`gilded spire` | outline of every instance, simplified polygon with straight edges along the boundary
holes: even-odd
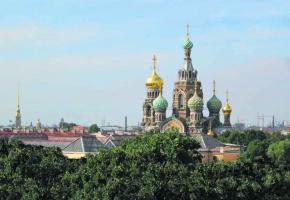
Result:
[[[209,127],[207,135],[210,136],[214,136],[214,133],[212,129],[212,120],[210,120],[209,123]]]
[[[198,86],[197,77],[194,82],[194,95],[197,95]]]
[[[20,105],[20,90],[18,85],[17,100],[17,108],[16,112],[15,125],[17,129],[21,128],[21,120]]]
[[[18,86],[17,99],[17,107],[19,110],[20,106],[20,90]]]

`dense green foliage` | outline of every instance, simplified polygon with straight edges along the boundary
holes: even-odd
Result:
[[[241,133],[245,138],[238,137],[236,132],[223,133],[220,137],[227,142],[240,138],[239,143],[247,146],[241,159],[233,163],[219,162],[201,162],[201,156],[197,150],[200,146],[193,138],[175,133],[148,133],[126,141],[121,146],[108,150],[104,150],[97,155],[78,160],[70,160],[63,157],[59,149],[33,146],[26,146],[19,142],[4,140],[0,142],[0,199],[117,199],[205,199],[209,200],[214,199],[290,199],[290,194],[289,147],[290,143],[286,136],[271,136],[262,132]]]
[[[61,151],[55,148],[45,148],[38,146],[26,146],[20,142],[16,141],[0,140],[0,199],[60,199],[64,192],[60,186],[62,177],[64,173],[69,172],[73,173],[77,170],[79,165],[83,161],[77,160],[72,161],[66,158],[62,155]]]
[[[219,135],[218,139],[224,142],[245,145],[244,150],[245,150],[242,155],[242,159],[248,158],[253,161],[260,162],[271,163],[276,165],[277,167],[290,169],[290,135],[283,135],[279,132],[273,133],[266,133],[261,131],[249,130],[251,131],[239,132],[236,131],[232,132],[228,131],[220,135]]]
[[[89,128],[89,133],[96,133],[100,131],[100,129],[97,124],[92,124]]]

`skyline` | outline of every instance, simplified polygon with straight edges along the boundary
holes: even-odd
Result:
[[[21,90],[20,102],[23,124],[27,124],[40,118],[43,123],[57,124],[63,116],[66,121],[88,125],[105,119],[113,124],[123,124],[124,116],[128,116],[129,125],[135,125],[142,118],[142,104],[145,94],[144,83],[152,67],[152,55],[157,54],[157,69],[164,82],[164,95],[171,106],[173,83],[177,77],[177,72],[183,63],[183,54],[182,43],[186,33],[186,24],[190,24],[190,37],[193,42],[192,57],[194,68],[198,70],[199,78],[203,85],[205,104],[212,94],[212,80],[216,81],[217,96],[225,103],[225,93],[228,88],[230,95],[230,102],[233,108],[232,122],[236,122],[238,116],[247,123],[255,124],[257,113],[277,116],[278,120],[290,120],[287,101],[290,97],[289,91],[290,87],[290,59],[289,55],[290,41],[290,16],[289,12],[290,4],[285,1],[256,3],[249,1],[241,1],[234,3],[228,1],[184,3],[187,1],[135,1],[103,3],[92,1],[83,2],[79,1],[31,1],[3,3],[1,10],[3,16],[0,20],[0,59],[2,99],[0,106],[0,124],[6,124],[15,118],[17,89],[19,82]],[[226,2],[227,9],[221,5]]]

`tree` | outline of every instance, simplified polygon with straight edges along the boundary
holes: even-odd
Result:
[[[63,195],[64,191],[62,190],[61,183],[62,178],[65,172],[72,172],[78,169],[81,161],[77,160],[70,160],[64,157],[59,149],[53,148],[46,148],[39,146],[35,146],[25,145],[18,141],[0,140],[0,150],[1,154],[0,159],[0,199],[60,199]]]
[[[247,157],[253,160],[266,161],[268,160],[267,151],[269,146],[269,142],[265,140],[260,141],[258,140],[254,140],[250,142],[247,147],[246,154]]]
[[[197,164],[201,162],[201,156],[198,152],[199,144],[193,138],[176,133],[160,133],[144,134],[130,140],[126,141],[120,146],[107,151],[104,151],[95,156],[88,157],[86,164],[82,166],[76,176],[71,176],[67,177],[66,181],[70,180],[70,185],[74,186],[73,190],[75,199],[180,199],[189,199],[190,194],[190,173],[195,168]]]
[[[268,149],[267,154],[276,164],[287,168],[290,169],[290,140],[283,140],[278,142],[277,142],[270,145]]]
[[[96,133],[100,131],[100,129],[97,124],[92,124],[89,128],[89,133]]]

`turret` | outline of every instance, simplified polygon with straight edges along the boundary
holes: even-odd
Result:
[[[232,109],[229,103],[229,94],[227,90],[226,95],[226,103],[224,107],[223,106],[224,121],[224,127],[231,127],[230,117],[231,115]]]
[[[203,104],[204,106],[203,100],[202,98],[198,96],[197,92],[198,86],[197,79],[195,79],[194,86],[194,95],[190,98],[188,102],[188,106],[190,110],[190,123],[189,128],[191,133],[195,133],[200,132],[200,130],[202,127],[201,120],[203,116]]]
[[[166,110],[168,106],[168,103],[166,99],[162,96],[162,92],[160,92],[158,97],[153,101],[153,106],[155,113],[155,121],[157,125],[161,122],[165,120],[166,118]]]
[[[220,125],[220,111],[222,107],[222,103],[216,96],[216,85],[214,80],[213,82],[213,95],[207,103],[207,107],[209,111],[209,117],[213,118],[213,127],[216,127]]]
[[[153,108],[153,102],[159,95],[163,87],[163,81],[159,75],[158,74],[156,68],[157,59],[155,55],[153,55],[153,67],[152,71],[150,75],[146,80],[145,84],[146,90],[146,96],[145,101],[143,105],[143,115],[142,126],[145,127],[153,126],[155,123],[155,112]]]

